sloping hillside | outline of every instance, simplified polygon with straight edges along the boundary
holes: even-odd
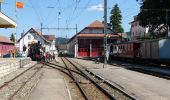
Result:
[[[59,45],[66,44],[69,40],[69,38],[65,38],[59,37],[57,38],[56,39],[56,43],[61,44]]]

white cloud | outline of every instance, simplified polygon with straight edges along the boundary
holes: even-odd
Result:
[[[86,9],[89,11],[103,11],[104,9],[103,5],[101,4],[97,4],[99,5],[93,5],[90,7]]]

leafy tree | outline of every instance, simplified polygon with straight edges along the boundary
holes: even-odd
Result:
[[[118,6],[118,4],[115,4],[110,13],[111,14],[110,19],[111,29],[112,27],[113,32],[118,33],[123,33],[124,30],[123,29],[121,25],[121,23],[122,17],[121,12]]]
[[[12,33],[10,37],[10,40],[14,42],[15,42],[15,37],[13,33]]]
[[[60,46],[59,42],[56,42],[55,45],[55,46],[58,51]]]
[[[140,13],[138,15],[138,19],[140,23],[140,25],[145,27],[148,26],[149,26],[149,31],[150,33],[155,35],[156,30],[157,32],[159,31],[163,33],[163,29],[165,33],[167,29],[166,28],[166,24],[167,20],[166,18],[167,14],[169,16],[168,18],[169,22],[168,20],[168,26],[170,26],[170,0],[137,0],[141,5],[140,9],[141,9]]]

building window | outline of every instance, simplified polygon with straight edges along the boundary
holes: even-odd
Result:
[[[31,40],[31,35],[28,35],[28,40]]]

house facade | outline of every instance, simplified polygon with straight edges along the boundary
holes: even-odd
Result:
[[[133,21],[129,24],[131,24],[131,30],[130,28],[131,33],[130,31],[131,35],[131,40],[135,41],[135,39],[136,41],[138,37],[143,36],[144,36],[148,33],[149,29],[148,27],[143,27],[140,25],[139,24],[139,19],[138,21],[137,16],[134,16],[134,21]]]
[[[55,47],[56,39],[55,35],[43,35],[43,36],[46,40],[50,41],[50,46],[49,50],[52,51],[56,51],[56,45]]]
[[[14,49],[14,43],[8,38],[4,36],[0,36],[0,57],[4,57],[2,56],[5,55],[11,52],[12,53]]]
[[[39,40],[40,42],[43,48],[44,47],[45,48],[45,52],[49,52],[51,50],[55,50],[54,46],[55,46],[54,42],[56,42],[50,39],[52,38],[47,37],[45,38],[41,32],[39,32],[36,30],[32,28],[24,34],[23,33],[21,37],[18,41],[17,46],[18,47],[20,52],[23,52],[23,49],[24,45],[25,45],[27,49],[26,50],[25,52],[27,56],[29,46],[33,43],[37,43]],[[49,41],[50,40],[52,41]]]
[[[107,31],[107,35],[104,34],[104,24],[101,22],[97,20],[93,22],[82,30],[73,36],[68,42],[68,47],[67,45],[68,51],[68,52],[76,57],[81,57],[79,58],[86,57],[96,57],[103,56],[104,54],[104,39],[105,35],[107,37],[107,41],[108,43],[112,43],[116,41],[119,37],[119,35],[114,35],[111,30],[108,29]]]

